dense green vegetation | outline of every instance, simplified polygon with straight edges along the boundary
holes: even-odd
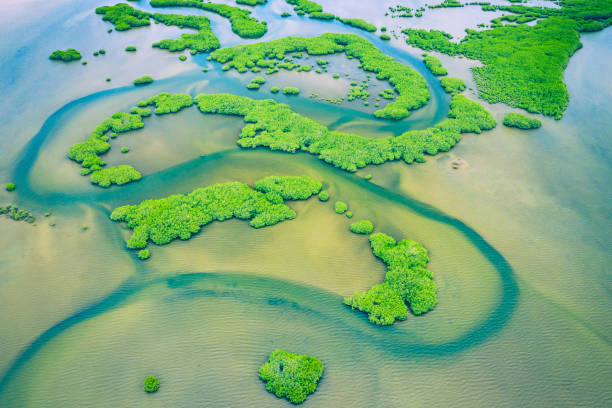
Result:
[[[68,62],[81,59],[82,56],[76,49],[70,48],[64,51],[60,50],[57,50],[50,54],[49,59],[54,60],[60,60],[64,62]]]
[[[135,84],[133,85],[143,85],[152,83],[154,81],[152,77],[148,75],[144,75],[144,76],[134,79],[133,83]]]
[[[334,211],[339,214],[342,214],[346,212],[348,208],[348,205],[345,203],[341,201],[337,201],[334,205]]]
[[[285,200],[305,200],[321,191],[322,185],[319,181],[306,176],[270,176],[255,182],[254,187],[255,190],[265,193],[267,198],[272,202],[282,203]]]
[[[282,93],[286,95],[295,95],[299,94],[300,91],[299,88],[295,87],[288,86],[283,88]]]
[[[460,7],[464,7],[464,6],[460,1],[456,0],[444,0],[440,3],[435,5],[430,5],[427,7],[431,9],[438,8],[447,8]]]
[[[447,69],[443,66],[439,59],[433,56],[425,54],[423,60],[427,68],[433,75],[438,76],[446,76],[448,73]]]
[[[241,4],[252,6],[261,5],[265,4],[268,1],[266,0],[236,0],[236,3]]]
[[[317,155],[322,160],[344,170],[354,171],[369,164],[381,164],[387,161],[401,159],[408,163],[425,161],[425,154],[434,155],[441,151],[447,151],[459,141],[462,133],[479,133],[483,130],[492,129],[496,124],[490,113],[479,104],[461,95],[453,96],[450,106],[449,118],[433,127],[426,129],[409,131],[399,136],[373,139],[353,134],[331,131],[316,122],[295,113],[286,104],[279,104],[272,100],[255,100],[245,97],[228,94],[200,94],[194,98],[200,110],[204,113],[213,113],[242,116],[247,123],[241,132],[238,144],[246,149],[261,146],[293,153],[300,150]]]
[[[10,182],[5,185],[5,187],[6,191],[11,192],[15,190],[16,189],[16,185],[14,183]]]
[[[205,53],[219,48],[220,43],[217,37],[213,32],[210,25],[210,20],[204,16],[195,16],[191,15],[187,16],[172,14],[156,14],[152,15],[156,21],[169,26],[178,26],[181,28],[191,28],[199,31],[194,34],[183,34],[177,39],[165,39],[153,44],[153,47],[157,47],[161,49],[166,49],[172,52],[189,49],[193,52]]]
[[[130,165],[120,165],[93,171],[90,178],[91,183],[98,185],[105,188],[109,187],[113,184],[119,185],[123,185],[133,181],[139,181],[142,177],[140,173]]]
[[[295,6],[294,9],[296,11],[302,11],[307,14],[318,12],[319,13],[323,11],[323,9],[321,5],[313,1],[307,0],[286,0],[287,3]]]
[[[248,89],[256,90],[260,88],[262,84],[263,84],[267,81],[263,78],[264,77],[258,76],[254,78],[253,78],[249,84],[247,86]]]
[[[28,223],[34,223],[36,219],[29,210],[21,209],[17,207],[10,204],[4,207],[0,205],[0,215],[5,215],[9,218],[15,221],[24,221]]]
[[[127,46],[125,49],[126,52],[136,52],[137,50],[138,49],[134,46]]]
[[[138,258],[142,260],[144,260],[149,259],[151,255],[149,250],[145,249],[143,249],[138,252]]]
[[[115,25],[116,30],[121,31],[125,31],[135,27],[149,26],[151,17],[157,22],[170,26],[177,26],[181,28],[191,28],[199,31],[195,34],[182,34],[180,38],[176,39],[165,39],[153,44],[153,46],[173,52],[183,50],[187,48],[195,52],[209,52],[215,49],[219,48],[220,44],[217,37],[212,31],[210,24],[210,20],[204,16],[170,14],[150,13],[138,10],[124,3],[120,3],[113,6],[104,6],[96,9],[96,13],[103,15],[103,20]],[[135,51],[136,47],[128,47],[125,51]]]
[[[111,132],[117,134],[126,132],[144,127],[140,114],[134,114],[119,112],[112,115],[112,117],[104,120],[101,124],[97,126],[89,137],[87,141],[78,143],[72,146],[67,154],[69,158],[81,164],[85,171],[81,172],[84,176],[94,171],[99,171],[106,163],[98,157],[110,149],[107,133]]]
[[[319,193],[318,197],[320,201],[324,202],[328,201],[329,197],[329,194],[327,190],[324,190]]]
[[[340,19],[338,20],[347,25],[361,29],[370,32],[375,32],[377,29],[375,25],[369,23],[362,19],[354,18],[338,18]]]
[[[286,0],[287,3],[293,5],[298,15],[302,15],[307,14],[310,18],[324,20],[332,20],[336,19],[344,24],[370,32],[374,32],[377,30],[375,26],[362,19],[352,18],[342,18],[334,15],[334,14],[323,11],[323,7],[319,4],[310,0]]]
[[[541,126],[541,120],[529,118],[521,114],[515,113],[508,113],[504,118],[503,124],[508,127],[513,127],[526,130],[540,128]]]
[[[486,11],[505,11],[513,13],[512,15],[506,15],[499,19],[492,20],[492,24],[497,20],[498,25],[502,21],[521,23],[532,21],[537,18],[560,17],[571,19],[576,25],[576,29],[581,32],[588,32],[599,31],[611,25],[612,25],[612,0],[560,0],[556,2],[562,8],[538,7],[532,7],[520,5],[495,5],[484,3],[475,3],[482,6],[482,9]]]
[[[71,147],[68,153],[69,158],[82,165],[81,175],[92,174],[92,183],[105,187],[115,184],[121,184],[140,179],[141,175],[133,167],[126,165],[102,169],[107,164],[99,157],[110,149],[109,139],[115,138],[119,134],[144,127],[143,118],[151,115],[149,107],[153,105],[155,115],[175,113],[196,103],[201,112],[243,116],[246,123],[241,132],[238,144],[245,149],[261,146],[292,153],[302,151],[317,155],[320,159],[344,170],[353,171],[371,164],[381,164],[387,161],[401,159],[408,163],[425,161],[425,154],[434,155],[441,151],[447,151],[459,141],[462,133],[472,132],[477,133],[495,127],[495,122],[488,111],[478,104],[462,95],[453,96],[450,106],[449,118],[435,126],[427,129],[409,131],[399,136],[374,139],[346,133],[330,131],[324,126],[293,112],[289,106],[270,100],[255,100],[245,97],[228,94],[200,94],[194,100],[190,95],[162,93],[138,103],[137,107],[130,108],[130,113],[118,112],[98,125],[86,141],[78,143]]]
[[[158,245],[166,244],[177,238],[184,240],[188,239],[206,225],[213,221],[222,221],[233,218],[249,220],[252,227],[257,228],[274,225],[282,221],[295,218],[296,214],[294,210],[284,204],[284,200],[306,199],[319,192],[322,184],[307,177],[284,176],[286,177],[269,177],[256,182],[254,189],[240,182],[230,182],[197,189],[186,195],[175,195],[160,199],[144,201],[136,205],[129,205],[117,208],[111,213],[112,221],[124,221],[133,232],[127,243],[128,248],[139,249],[146,247],[149,240]]]
[[[102,169],[106,164],[99,156],[105,153],[110,149],[109,138],[116,138],[118,134],[139,129],[145,127],[142,118],[152,115],[148,106],[155,106],[155,114],[159,115],[177,112],[194,104],[191,96],[184,94],[177,94],[161,93],[138,103],[138,107],[131,108],[130,113],[120,112],[114,114],[97,126],[86,141],[77,143],[71,147],[68,153],[69,158],[81,164],[83,168],[80,174],[85,175],[91,174],[91,182],[102,187],[108,187],[112,184],[122,185],[132,181],[141,180],[141,174],[131,166],[123,165]]]
[[[357,292],[351,297],[345,298],[344,303],[353,308],[367,313],[370,321],[378,325],[391,325],[397,320],[405,320],[408,314],[406,303],[407,301],[412,312],[417,316],[433,309],[437,302],[437,287],[433,281],[433,273],[425,268],[429,260],[427,250],[420,244],[414,241],[403,240],[397,243],[392,237],[382,233],[374,233],[369,239],[373,254],[384,262],[387,266],[387,272],[383,283],[375,285],[366,292]]]
[[[266,383],[266,390],[280,398],[286,397],[291,402],[295,404],[299,404],[305,401],[308,395],[315,392],[318,382],[322,375],[324,370],[323,364],[319,359],[310,356],[291,353],[281,350],[277,350],[269,355],[268,361],[259,368],[259,378]]]
[[[380,35],[380,39],[386,41],[388,41],[392,38],[387,34],[384,33]]]
[[[355,222],[350,225],[350,231],[357,234],[363,234],[368,235],[372,233],[374,229],[374,227],[371,221],[367,220],[362,220]]]
[[[491,103],[500,102],[535,113],[540,113],[560,119],[568,105],[569,94],[563,81],[563,72],[571,56],[580,48],[579,33],[600,30],[612,24],[612,0],[563,0],[558,2],[561,8],[528,7],[521,5],[498,5],[482,4],[483,10],[493,11],[498,10],[507,11],[514,14],[496,19],[492,22],[491,29],[482,31],[466,30],[467,34],[459,43],[449,41],[453,36],[442,31],[432,30],[407,29],[403,31],[408,36],[407,43],[427,50],[435,50],[451,55],[461,55],[481,61],[485,66],[472,68],[481,97]],[[537,18],[542,18],[533,26],[524,24]],[[508,21],[516,24],[502,25],[502,21]]]
[[[103,15],[102,19],[109,22],[114,25],[116,31],[121,31],[129,30],[132,28],[146,26],[150,25],[150,21],[151,13],[149,13],[135,9],[129,5],[124,3],[119,3],[113,6],[102,6],[95,9],[96,14]]]
[[[151,0],[150,4],[154,7],[190,7],[197,8],[215,13],[229,19],[232,31],[242,38],[259,38],[267,32],[267,26],[265,22],[261,22],[250,16],[251,11],[246,9],[231,6],[224,4],[205,2],[201,0]]]
[[[440,79],[440,81],[442,87],[446,93],[453,94],[460,93],[466,89],[466,85],[463,79],[459,78],[449,77],[444,77]]]
[[[157,392],[160,386],[159,382],[157,378],[153,376],[150,376],[145,379],[144,384],[144,390],[149,393]]]
[[[152,97],[147,100],[140,101],[137,106],[142,108],[150,106],[155,106],[154,113],[157,115],[172,113],[176,113],[185,108],[192,106],[194,101],[189,94],[179,94],[161,93]]]
[[[309,18],[324,20],[333,20],[337,18],[334,14],[326,12],[313,12],[309,14]]]
[[[298,52],[306,52],[312,55],[326,55],[344,52],[349,57],[359,59],[361,68],[368,72],[374,72],[378,80],[388,80],[398,93],[396,100],[388,104],[382,109],[375,112],[376,117],[388,119],[401,119],[409,115],[411,110],[415,110],[425,105],[430,97],[427,84],[423,77],[410,67],[399,62],[384,54],[371,43],[360,36],[353,34],[336,34],[328,33],[314,38],[290,37],[266,42],[222,48],[214,51],[210,58],[224,64],[224,70],[235,69],[239,72],[244,72],[255,67],[268,68],[277,67],[287,54]]]

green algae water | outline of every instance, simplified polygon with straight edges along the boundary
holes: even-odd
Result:
[[[524,132],[499,125],[510,108],[479,102],[493,113],[499,127],[479,135],[467,134],[450,152],[431,157],[423,164],[388,163],[347,174],[309,155],[240,149],[235,143],[244,121],[236,117],[201,114],[193,107],[177,114],[145,119],[145,129],[120,135],[104,158],[111,165],[132,163],[143,175],[142,181],[108,189],[92,186],[66,154],[71,144],[84,140],[101,120],[159,92],[211,93],[228,92],[259,99],[272,98],[332,129],[374,138],[432,126],[448,114],[448,98],[420,61],[420,50],[409,49],[400,37],[386,44],[372,35],[340,24],[301,18],[280,19],[280,12],[293,9],[283,1],[273,0],[252,9],[255,17],[269,22],[265,41],[291,35],[314,36],[326,31],[360,33],[389,55],[416,68],[428,81],[432,97],[427,106],[398,123],[375,120],[372,107],[355,101],[336,106],[307,96],[314,92],[326,97],[347,96],[348,80],[337,86],[330,74],[337,70],[361,81],[366,77],[354,61],[333,57],[327,74],[283,72],[271,76],[259,92],[245,89],[253,74],[224,73],[201,54],[183,63],[174,54],[149,48],[152,42],[181,35],[177,27],[154,26],[109,35],[93,8],[111,3],[62,1],[39,8],[32,3],[2,5],[0,50],[5,98],[0,129],[0,178],[18,185],[14,193],[0,191],[0,206],[11,202],[36,213],[35,226],[0,217],[0,407],[290,406],[266,392],[256,370],[276,348],[319,357],[326,367],[316,392],[303,404],[314,407],[481,406],[610,406],[612,402],[612,298],[610,289],[612,174],[610,128],[612,89],[605,79],[612,56],[611,29],[581,36],[583,47],[571,60],[564,77],[572,98],[562,121],[544,119],[542,129]],[[109,220],[111,209],[222,182],[249,182],[274,175],[307,175],[322,181],[331,199],[288,203],[298,213],[295,219],[257,230],[238,220],[214,222],[188,241],[175,241],[165,246],[148,245],[153,257],[142,263],[124,244],[131,231]],[[433,311],[384,328],[371,325],[365,315],[342,305],[342,299],[382,281],[386,267],[372,255],[366,238],[349,232],[350,221],[371,219],[377,232],[422,243],[428,250],[440,301]],[[427,10],[421,20],[384,18],[389,1],[374,4],[320,1],[326,11],[393,27],[434,27],[461,36],[462,29],[501,15],[474,8]],[[211,14],[172,8],[164,12],[207,15],[223,47],[245,42],[231,32],[228,21]],[[47,62],[48,51],[70,45],[87,52],[88,67]],[[451,76],[460,76],[475,90],[468,68],[475,62],[439,56]],[[300,98],[269,94],[269,86],[299,86]],[[144,394],[141,382],[151,374],[161,380],[158,393]],[[352,220],[333,212],[334,201],[345,201],[354,215]],[[147,73],[157,79],[151,86],[133,88],[130,81]],[[89,50],[106,48],[106,60],[94,61]],[[455,171],[450,164],[459,157],[468,165]],[[137,45],[136,55],[124,53],[125,45]],[[372,84],[372,91],[387,88],[384,82]],[[158,11],[142,1],[133,6]],[[131,147],[128,154],[119,154],[120,145]]]

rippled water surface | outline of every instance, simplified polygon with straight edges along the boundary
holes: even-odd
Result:
[[[228,92],[287,103],[296,111],[333,129],[375,138],[425,128],[440,121],[448,112],[448,98],[420,61],[420,51],[407,47],[399,33],[406,26],[443,29],[460,38],[463,29],[500,15],[475,8],[427,10],[421,19],[392,19],[383,15],[395,2],[320,1],[326,10],[345,17],[362,17],[399,35],[390,42],[337,23],[300,18],[279,19],[280,12],[292,9],[284,0],[274,0],[253,9],[253,15],[269,23],[265,40],[294,35],[312,36],[325,32],[358,32],[389,54],[416,69],[427,79],[433,97],[428,105],[395,124],[374,119],[373,108],[356,101],[336,106],[308,96],[315,92],[322,97],[347,96],[350,79],[361,81],[366,75],[342,55],[330,57],[329,74],[287,72],[274,74],[258,93],[244,88],[254,74],[224,73],[202,55],[180,62],[177,55],[149,47],[152,42],[180,35],[181,29],[159,25],[107,35],[107,25],[92,11],[105,2],[64,0],[50,3],[8,1],[0,6],[0,90],[0,185],[13,180],[19,188],[11,194],[0,190],[0,205],[12,202],[37,214],[36,225],[0,220],[0,407],[97,407],[290,406],[264,391],[256,371],[273,349],[281,348],[320,357],[326,370],[316,392],[304,404],[314,407],[485,406],[610,406],[612,402],[612,286],[611,282],[612,146],[612,84],[607,79],[612,56],[612,29],[582,36],[583,48],[572,58],[564,76],[572,98],[562,121],[544,119],[542,129],[526,132],[500,127],[480,135],[466,135],[452,151],[430,158],[426,164],[385,163],[350,174],[334,168],[309,155],[240,149],[235,143],[244,122],[239,118],[200,114],[194,107],[174,115],[146,118],[144,129],[119,136],[105,159],[110,164],[130,163],[143,173],[143,180],[118,188],[102,189],[92,186],[65,154],[70,145],[85,138],[102,119],[158,92],[214,93]],[[256,231],[238,219],[209,225],[193,238],[161,247],[150,245],[152,259],[142,263],[124,245],[130,232],[107,218],[113,208],[232,180],[249,183],[271,174],[309,175],[323,181],[332,198],[325,204],[315,199],[291,204],[298,218]],[[334,200],[347,201],[355,219],[371,219],[379,232],[421,242],[429,251],[440,302],[434,311],[382,329],[371,325],[365,316],[342,306],[342,298],[383,280],[385,266],[373,257],[366,238],[348,232],[349,220],[333,211]],[[232,33],[225,18],[186,8],[163,11],[207,15],[223,46],[246,42]],[[51,50],[70,47],[81,49],[89,65],[52,63],[46,59]],[[460,76],[474,89],[470,71],[473,61],[440,56],[451,76]],[[159,377],[162,389],[152,396],[142,392],[142,380],[149,374]],[[273,86],[299,86],[300,98],[269,94]],[[145,73],[157,78],[153,85],[136,89],[130,82]],[[483,103],[500,123],[510,108]],[[453,171],[449,164],[458,156],[469,164],[465,170]],[[372,81],[372,93],[388,87],[385,82]],[[135,56],[122,51],[128,44],[139,47]],[[108,50],[104,58],[90,56],[99,47]],[[128,155],[117,153],[119,145],[131,147]],[[416,8],[422,3],[410,0],[401,4]],[[350,75],[334,81],[332,72]],[[144,0],[132,4],[151,10]]]

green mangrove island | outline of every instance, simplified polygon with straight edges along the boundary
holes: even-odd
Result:
[[[255,228],[270,226],[296,217],[295,211],[284,203],[288,200],[305,200],[320,192],[322,184],[318,181],[306,176],[271,176],[260,180],[252,187],[240,182],[230,182],[197,189],[186,195],[179,194],[156,200],[147,200],[135,205],[129,205],[116,208],[111,214],[110,220],[124,222],[134,231],[126,243],[129,249],[141,249],[146,247],[149,240],[158,245],[164,245],[175,239],[187,240],[194,234],[198,233],[202,227],[214,221],[223,221],[233,218],[248,220],[250,225]]]
[[[531,129],[536,129],[541,127],[541,121],[537,119],[533,118],[529,118],[521,114],[517,113],[509,113],[504,117],[503,124],[508,127],[513,127],[526,130]]]
[[[344,299],[345,304],[368,314],[369,321],[378,325],[391,325],[397,320],[405,320],[408,315],[408,306],[413,314],[420,315],[433,309],[437,303],[437,287],[433,280],[433,273],[426,268],[429,259],[427,250],[418,242],[407,240],[397,242],[391,237],[383,233],[374,233],[369,239],[373,254],[384,262],[387,266],[387,272],[383,283],[375,285],[366,292],[357,292],[352,296]]]
[[[70,48],[66,50],[56,50],[50,54],[49,59],[54,60],[59,60],[64,62],[68,62],[76,60],[81,60],[82,56],[79,51],[73,48]]]
[[[150,376],[145,379],[144,384],[144,390],[148,393],[153,393],[158,391],[160,387],[160,386],[159,382],[157,378],[153,376]]]
[[[569,94],[563,80],[563,73],[571,56],[581,47],[580,33],[597,31],[612,24],[612,2],[608,0],[564,0],[559,2],[560,8],[531,7],[520,5],[507,6],[478,3],[485,11],[509,11],[513,15],[501,17],[512,24],[502,24],[501,19],[493,22],[490,29],[484,30],[465,29],[467,35],[458,42],[451,41],[452,35],[442,31],[408,28],[402,31],[407,35],[407,43],[427,51],[436,51],[453,56],[460,55],[481,61],[484,65],[472,68],[480,97],[491,103],[501,102],[534,113],[540,113],[560,120],[568,104]],[[537,19],[536,25],[526,24]]]
[[[142,175],[131,166],[125,165],[103,168],[107,164],[99,157],[110,149],[109,138],[114,138],[119,134],[145,127],[142,119],[152,115],[149,106],[155,106],[154,113],[160,115],[177,112],[195,104],[202,113],[242,116],[246,123],[239,136],[238,145],[244,148],[265,147],[292,153],[302,151],[316,155],[322,160],[344,170],[352,172],[371,164],[379,164],[400,159],[408,163],[425,162],[425,155],[433,155],[450,150],[461,138],[462,133],[477,133],[494,128],[497,124],[490,114],[479,104],[461,95],[453,95],[448,118],[431,128],[406,132],[399,136],[374,139],[353,134],[331,131],[324,126],[293,112],[289,106],[270,100],[254,100],[250,98],[231,94],[201,94],[192,99],[191,95],[162,93],[140,102],[129,113],[119,112],[104,121],[92,132],[87,141],[77,143],[69,149],[68,157],[82,165],[81,175],[91,175],[91,182],[106,188],[113,184],[121,185],[141,179]],[[292,96],[300,92],[297,88],[285,87],[282,91]]]
[[[324,370],[323,363],[315,357],[292,353],[282,350],[276,350],[270,354],[269,358],[259,369],[259,376],[262,381],[266,383],[266,390],[280,398],[286,398],[293,404],[302,404],[310,394],[314,393]]]

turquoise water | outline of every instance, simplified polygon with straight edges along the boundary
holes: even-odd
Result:
[[[16,182],[16,193],[0,192],[0,202],[14,202],[35,212],[38,220],[35,226],[0,219],[0,308],[0,407],[100,406],[288,406],[267,393],[255,374],[269,352],[276,348],[316,355],[327,367],[317,392],[305,402],[310,406],[608,406],[612,400],[609,372],[612,365],[610,262],[611,165],[609,132],[612,88],[605,80],[612,53],[610,30],[582,36],[584,47],[573,57],[565,74],[572,100],[563,121],[544,120],[542,129],[527,133],[500,127],[480,135],[466,135],[455,148],[420,165],[389,163],[350,174],[330,167],[311,155],[239,150],[235,142],[243,122],[236,118],[200,114],[195,108],[170,116],[145,119],[145,129],[120,136],[112,146],[131,146],[130,154],[119,155],[114,148],[106,157],[110,164],[131,163],[145,175],[140,182],[104,190],[91,185],[65,156],[68,146],[83,139],[105,117],[157,92],[228,92],[279,101],[333,129],[379,138],[435,124],[448,113],[448,99],[420,62],[418,50],[410,50],[397,39],[387,45],[365,33],[381,50],[417,68],[431,84],[432,102],[406,120],[394,123],[375,120],[368,109],[357,102],[338,106],[307,98],[313,92],[333,98],[348,93],[348,80],[338,85],[327,75],[287,73],[273,75],[259,93],[244,89],[252,74],[224,73],[200,56],[181,64],[176,55],[147,48],[152,41],[177,35],[181,31],[158,26],[108,35],[92,4],[68,1],[38,8],[28,3],[0,14],[3,23],[28,15],[0,41],[5,96],[0,134],[0,178]],[[250,183],[268,174],[306,174],[322,180],[332,196],[329,203],[310,201],[291,204],[298,214],[297,219],[256,231],[238,220],[212,224],[191,240],[151,249],[153,258],[142,263],[123,245],[129,231],[107,219],[112,208],[232,179]],[[366,238],[348,233],[349,220],[332,212],[334,200],[347,201],[356,219],[370,218],[380,232],[421,242],[429,249],[440,301],[434,312],[385,328],[373,327],[363,315],[342,306],[342,298],[383,280],[384,266],[371,255]],[[291,7],[283,1],[273,0],[253,13],[270,24],[266,40],[294,34],[315,35],[325,31],[358,32],[339,24],[300,19],[281,20],[275,16]],[[106,61],[88,58],[88,67],[47,62],[48,50],[66,46],[107,50]],[[428,27],[448,21],[456,28],[480,22],[481,13],[467,9],[428,11],[419,23]],[[343,7],[344,2],[322,2],[328,11],[391,26],[405,23],[385,18],[382,6]],[[223,45],[242,43],[223,19],[207,13]],[[329,72],[348,72],[358,80],[362,74],[350,60],[332,57]],[[295,85],[303,89],[301,98],[273,96],[266,89],[271,85]],[[451,73],[469,80],[469,61],[442,58]],[[155,396],[142,393],[142,378],[152,374],[159,377],[163,388]],[[130,82],[146,72],[160,79],[151,86],[135,89]],[[466,169],[454,172],[448,164],[458,156],[470,163]],[[499,123],[509,108],[487,104]],[[125,45],[138,45],[137,55],[124,55]],[[203,64],[214,68],[204,75],[199,69]]]

